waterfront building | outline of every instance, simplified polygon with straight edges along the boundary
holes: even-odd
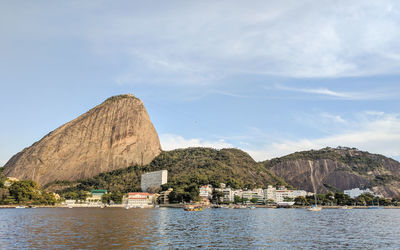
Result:
[[[169,204],[169,199],[168,195],[173,191],[173,188],[169,188],[168,190],[160,192],[160,196],[159,196],[158,200],[160,204]]]
[[[228,188],[224,188],[218,191],[222,191],[224,195],[223,200],[225,202],[233,202],[234,200],[234,196],[233,191],[229,186]]]
[[[199,194],[200,198],[206,198],[211,199],[212,197],[212,185],[204,185],[199,188]]]
[[[271,200],[275,202],[276,203],[280,203],[285,201],[289,199],[294,199],[301,196],[308,196],[306,195],[310,194],[303,190],[288,190],[286,187],[282,186],[277,189],[271,185],[269,185],[267,189],[264,189],[264,197],[266,201]]]
[[[243,198],[243,190],[241,189],[236,189],[238,190],[234,190],[232,191],[233,197],[233,201],[234,199],[234,197],[237,196],[241,198]]]
[[[132,193],[128,193],[125,203],[128,207],[149,207],[153,206],[154,201],[154,197],[152,194],[145,192],[130,192]]]
[[[89,203],[101,203],[102,201],[102,196],[105,194],[107,194],[107,190],[100,189],[90,190],[90,196],[86,198],[86,202]]]
[[[271,200],[275,201],[275,196],[276,188],[271,185],[269,185],[267,189],[264,189],[264,197],[265,201]]]
[[[145,192],[151,187],[159,187],[162,185],[167,183],[168,171],[166,170],[159,170],[161,171],[157,171],[146,173],[141,175],[141,188],[143,192]]]
[[[375,193],[369,189],[368,188],[364,190],[362,190],[358,188],[353,188],[355,189],[348,190],[344,190],[344,194],[348,195],[349,197],[353,199],[363,194],[370,194],[375,196]]]
[[[242,194],[242,198],[244,199],[248,199],[248,201],[249,201],[254,198],[255,198],[259,201],[256,202],[261,204],[264,203],[264,192],[260,187],[259,189],[247,190],[243,191]]]

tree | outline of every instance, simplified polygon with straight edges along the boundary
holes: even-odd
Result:
[[[293,198],[289,197],[284,197],[283,201],[286,202],[292,202],[295,200]]]
[[[302,206],[307,205],[310,203],[308,203],[306,198],[303,196],[298,196],[300,197],[296,197],[295,200],[294,199],[296,205],[304,205]]]
[[[116,192],[112,192],[111,195],[111,197],[110,197],[113,202],[117,204],[121,204],[122,202],[123,194],[121,192],[117,191]]]
[[[78,200],[78,196],[79,196],[77,192],[75,192],[69,191],[71,192],[68,192],[64,194],[63,195],[64,198],[70,200]]]
[[[86,198],[90,196],[90,193],[86,191],[82,190],[78,192],[78,200],[82,200],[82,201],[86,200]]]
[[[335,199],[337,204],[340,205],[351,205],[351,200],[349,196],[343,193],[335,193],[334,197]]]
[[[103,194],[102,197],[102,203],[105,204],[110,204],[111,198],[111,194],[109,193],[105,194]]]
[[[242,202],[242,200],[239,196],[235,195],[234,198],[234,203],[237,204],[241,202]]]
[[[14,197],[14,198],[19,204],[22,202],[26,202],[32,200],[36,200],[40,197],[41,193],[41,192],[36,182],[29,180],[22,180],[24,181],[19,181],[15,182],[11,185],[9,189],[10,195]]]
[[[212,200],[217,203],[221,202],[221,199],[222,201],[224,197],[224,193],[222,191],[218,191],[214,189],[213,191]]]
[[[254,204],[256,204],[258,202],[258,198],[253,198],[249,200],[251,201],[250,202]]]
[[[267,206],[269,204],[275,204],[275,201],[271,199],[267,199],[266,202]]]

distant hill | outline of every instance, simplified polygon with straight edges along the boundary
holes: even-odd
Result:
[[[220,183],[224,183],[234,188],[242,188],[265,187],[270,184],[275,185],[288,185],[283,179],[276,176],[267,169],[263,165],[256,162],[246,153],[237,149],[225,149],[219,150],[208,148],[189,148],[161,152],[150,164],[143,166],[134,166],[127,168],[100,174],[94,177],[76,182],[53,182],[45,187],[49,190],[58,190],[70,187],[67,191],[75,190],[88,190],[92,188],[103,188],[112,191],[119,191],[123,192],[136,191],[140,190],[140,177],[142,173],[164,169],[168,170],[168,186],[178,188],[194,184],[202,185],[207,184],[211,184],[218,187]]]
[[[339,147],[337,148],[326,148],[319,150],[315,150],[298,152],[282,157],[263,162],[262,163],[266,168],[276,175],[284,179],[290,184],[296,188],[314,192],[322,193],[329,190],[334,191],[339,191],[355,188],[372,188],[375,192],[383,194],[386,197],[393,197],[400,196],[400,163],[394,160],[381,155],[365,152],[352,148]]]

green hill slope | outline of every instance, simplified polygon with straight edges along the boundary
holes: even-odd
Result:
[[[69,191],[88,190],[93,188],[100,189],[106,189],[113,192],[127,192],[140,190],[140,177],[142,173],[164,169],[168,170],[168,184],[163,188],[171,187],[178,189],[182,189],[192,184],[198,185],[211,184],[218,187],[220,183],[224,183],[234,188],[242,188],[265,187],[270,184],[277,185],[288,185],[285,181],[272,173],[263,165],[256,162],[246,153],[237,149],[227,149],[217,150],[209,148],[188,148],[163,152],[153,160],[150,164],[143,166],[133,166],[128,168],[100,174],[92,178],[73,182],[60,181],[51,183],[45,186],[46,190],[61,191],[62,194]]]

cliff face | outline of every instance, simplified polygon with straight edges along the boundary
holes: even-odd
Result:
[[[161,148],[158,136],[150,120],[142,101],[132,95],[122,95],[110,98],[86,113],[58,128],[44,137],[39,141],[15,155],[4,166],[5,175],[22,179],[31,179],[42,185],[57,180],[73,180],[89,178],[100,173],[127,167],[137,164],[144,165],[149,163],[161,152]]]
[[[271,172],[284,179],[290,184],[297,188],[313,192],[323,193],[327,191],[343,190],[355,188],[370,188],[386,197],[393,197],[400,196],[400,163],[392,159],[383,156],[348,148],[326,148],[318,151],[308,151],[295,153],[281,158],[277,158],[263,163]]]

